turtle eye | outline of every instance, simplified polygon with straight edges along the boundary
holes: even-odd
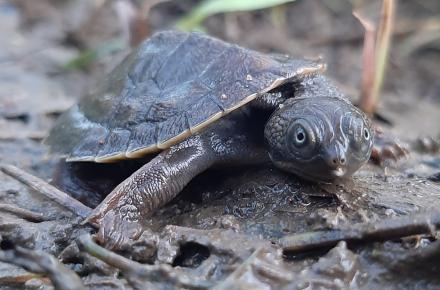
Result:
[[[302,119],[298,119],[292,123],[287,133],[287,137],[286,141],[290,152],[295,156],[302,159],[309,158],[313,153],[315,149],[317,144],[316,135],[311,122],[308,120]]]
[[[305,144],[307,140],[306,133],[303,127],[302,126],[298,126],[296,129],[294,140],[295,145],[298,147],[300,147]]]
[[[370,130],[368,126],[361,118],[357,117],[352,114],[347,114],[343,117],[342,124],[342,130],[350,140],[353,146],[358,148],[362,146],[365,141],[370,141],[371,137]]]
[[[363,133],[364,139],[368,141],[370,138],[370,134],[367,128],[364,128],[364,132]]]

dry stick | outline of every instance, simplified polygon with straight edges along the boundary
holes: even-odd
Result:
[[[108,264],[109,265],[119,269],[134,288],[139,284],[143,284],[143,281],[156,282],[166,282],[173,283],[175,286],[187,289],[206,289],[211,287],[212,283],[194,278],[192,278],[183,273],[178,273],[174,268],[167,264],[149,265],[139,263],[126,258],[108,250],[100,246],[93,241],[91,235],[87,234],[81,236],[77,239],[77,243],[80,249]]]
[[[392,33],[394,24],[395,6],[395,0],[383,0],[382,13],[380,22],[378,27],[377,36],[375,25],[370,21],[361,16],[358,12],[354,11],[353,14],[363,26],[365,30],[363,53],[363,68],[362,77],[361,98],[360,105],[361,109],[371,116],[374,114],[379,100],[379,95],[384,79]]]
[[[362,16],[357,11],[353,11],[353,14],[358,20],[365,29],[364,41],[363,45],[362,66],[363,67],[362,72],[361,96],[360,101],[360,108],[365,112],[371,116],[374,112],[375,106],[375,101],[372,94],[372,90],[374,81],[375,63],[375,44],[376,28],[374,24],[370,21],[366,19]]]
[[[372,94],[374,101],[375,106],[377,106],[379,95],[384,79],[385,72],[387,65],[387,61],[389,52],[389,48],[391,43],[391,38],[394,24],[396,0],[383,0],[382,13],[380,22],[378,28],[378,32],[376,44],[375,55],[375,73]]]
[[[440,23],[438,17],[433,16],[422,19],[410,19],[404,18],[394,23],[393,35],[397,37],[403,37],[424,33],[429,34],[424,30],[435,32],[439,31],[438,26]],[[332,44],[338,44],[357,43],[362,40],[364,36],[356,34],[352,34],[337,38],[332,35],[325,37],[316,38],[307,42],[311,46],[329,46]]]
[[[14,247],[14,249],[2,251],[0,251],[0,261],[20,266],[31,272],[43,275],[47,275],[56,289],[61,290],[85,290],[85,288],[82,284],[81,280],[76,273],[59,262],[57,258],[47,253],[41,251],[31,250],[20,247]]]
[[[15,215],[23,219],[33,222],[41,222],[49,220],[42,213],[38,213],[14,206],[13,205],[0,203],[0,212],[7,212]]]
[[[252,263],[256,260],[260,253],[264,251],[264,247],[259,247],[241,264],[224,280],[213,288],[213,290],[222,290],[231,289],[231,286],[235,284],[238,279],[247,271],[247,268],[251,267]]]
[[[371,241],[382,241],[414,235],[427,234],[433,235],[434,231],[440,226],[440,213],[434,213],[430,214],[419,214],[391,219],[384,220],[376,223],[362,223],[346,229],[310,232],[285,237],[279,240],[284,253],[285,252],[293,254],[316,249],[333,247],[340,241],[346,241],[347,243]]]
[[[277,268],[278,272],[262,263],[258,263],[258,257],[264,254],[266,250],[264,246],[260,246],[224,280],[211,289],[216,290],[228,290],[232,288],[236,285],[238,280],[243,277],[245,273],[249,271],[256,272],[262,276],[269,279],[274,279],[280,281],[287,282],[293,280],[292,273],[283,271]]]
[[[64,207],[81,218],[85,218],[89,216],[91,209],[72,197],[54,187],[43,180],[28,173],[12,165],[0,165],[1,171],[28,186],[46,197],[51,200]]]

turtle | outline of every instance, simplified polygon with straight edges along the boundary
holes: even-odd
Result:
[[[300,177],[317,182],[332,182],[347,179],[369,160],[372,151],[374,130],[367,116],[350,102],[338,88],[324,74],[326,66],[321,59],[294,58],[288,55],[259,53],[197,32],[162,31],[154,34],[142,43],[117,66],[97,88],[59,117],[45,141],[52,153],[62,155],[67,162],[114,163],[129,159],[141,159],[150,156],[150,160],[112,190],[92,212],[86,221],[99,228],[98,236],[104,241],[119,243],[138,237],[142,231],[142,221],[157,209],[171,200],[196,176],[211,167],[271,163],[276,167]]]

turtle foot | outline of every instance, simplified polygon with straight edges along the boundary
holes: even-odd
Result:
[[[116,209],[112,209],[108,211],[101,217],[96,218],[92,216],[87,220],[91,223],[99,228],[97,236],[97,241],[108,249],[114,250],[124,249],[134,241],[137,240],[143,231],[143,227],[139,220],[132,220],[121,214],[121,212]]]
[[[380,128],[376,128],[374,143],[371,155],[371,159],[376,165],[384,166],[391,162],[395,162],[403,158],[407,158],[410,152],[407,145],[398,140],[397,137],[393,136],[388,133],[384,133]]]

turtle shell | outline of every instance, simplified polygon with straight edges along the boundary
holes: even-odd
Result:
[[[144,42],[110,73],[99,88],[63,114],[52,129],[46,140],[52,151],[63,155],[70,161],[112,162],[121,159],[136,158],[165,149],[196,133],[225,115],[255,99],[259,94],[267,92],[286,82],[324,70],[324,65],[319,62],[262,54],[202,34],[168,31],[157,33]]]

